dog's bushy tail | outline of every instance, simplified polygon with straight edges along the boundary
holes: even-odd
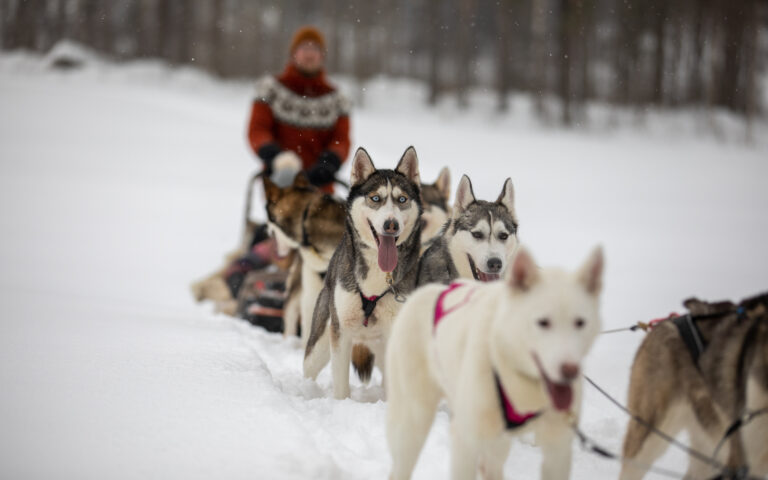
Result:
[[[358,376],[363,383],[368,383],[371,377],[374,365],[374,361],[375,357],[371,351],[365,345],[359,344],[353,345],[352,358],[352,364]]]
[[[321,291],[313,314],[312,322],[306,347],[303,365],[304,377],[315,379],[320,372],[330,360],[330,340],[327,333],[327,325],[330,319],[330,295],[328,289],[324,287]]]

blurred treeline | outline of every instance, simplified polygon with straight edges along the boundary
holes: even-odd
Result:
[[[193,64],[224,77],[253,77],[283,68],[292,32],[301,25],[313,24],[325,32],[328,44],[328,67],[331,73],[348,75],[362,82],[379,74],[423,80],[429,86],[426,101],[432,104],[447,95],[455,96],[462,107],[468,104],[468,89],[479,86],[497,92],[499,109],[506,109],[510,91],[533,94],[538,110],[545,115],[552,99],[558,99],[555,115],[567,124],[579,119],[585,101],[598,100],[618,105],[675,107],[680,106],[723,107],[749,117],[761,111],[760,79],[768,61],[768,3],[764,0],[289,0],[278,2],[251,0],[0,0],[0,40],[3,49],[24,48],[44,52],[62,38],[75,40],[120,59],[160,58],[174,64]]]

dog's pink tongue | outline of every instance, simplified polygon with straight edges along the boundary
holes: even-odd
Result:
[[[564,411],[570,409],[573,397],[573,392],[571,386],[567,385],[550,383],[548,386],[550,395],[554,405],[557,410]]]
[[[380,242],[378,250],[378,263],[381,270],[385,272],[392,272],[395,268],[397,264],[398,258],[397,259],[396,237],[388,235],[379,235]]]

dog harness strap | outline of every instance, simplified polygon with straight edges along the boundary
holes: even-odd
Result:
[[[689,351],[695,366],[699,368],[698,361],[700,356],[703,352],[706,346],[701,336],[701,332],[689,313],[672,319],[673,322],[678,329],[681,337]]]
[[[363,324],[366,328],[368,325],[370,316],[371,316],[376,306],[378,301],[390,291],[388,290],[382,294],[377,296],[366,297],[360,290],[359,292],[361,299],[364,316]]]
[[[505,423],[506,429],[513,429],[518,428],[524,425],[529,421],[539,416],[541,412],[519,413],[514,407],[505,393],[498,376],[494,371],[494,377],[496,386]]]
[[[474,289],[470,289],[463,300],[458,304],[446,310],[443,305],[445,297],[451,292],[464,285],[460,283],[453,283],[439,295],[436,303],[434,316],[433,329],[437,327],[438,324],[444,316],[452,312],[467,303],[471,295],[474,291]]]

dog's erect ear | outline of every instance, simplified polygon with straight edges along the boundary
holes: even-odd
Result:
[[[451,181],[449,168],[444,166],[441,170],[435,183],[436,187],[446,202],[448,202],[450,198],[450,181]]]
[[[406,150],[398,163],[395,171],[404,175],[417,185],[420,185],[420,179],[417,154],[414,147],[410,146]]]
[[[456,197],[454,208],[457,213],[464,211],[469,205],[475,202],[475,198],[471,182],[468,176],[465,173],[462,177],[457,188]]]
[[[351,187],[362,183],[376,170],[370,157],[365,149],[359,146],[355,154],[352,165],[350,181]]]
[[[299,171],[295,176],[293,182],[293,186],[296,187],[300,187],[304,188],[312,186],[311,185],[304,171]]]
[[[535,284],[539,277],[538,267],[530,254],[526,248],[521,247],[518,252],[513,261],[512,267],[507,274],[507,280],[509,285],[514,289],[525,291]]]
[[[264,175],[263,182],[265,191],[265,195],[268,203],[274,203],[279,200],[282,194],[282,190],[268,177]]]
[[[595,295],[599,294],[602,288],[602,278],[604,267],[604,257],[602,247],[597,246],[590,254],[586,261],[579,270],[578,275],[579,280],[590,294]]]
[[[502,191],[496,202],[504,206],[508,211],[514,215],[515,212],[514,207],[514,190],[511,178],[506,178]]]

